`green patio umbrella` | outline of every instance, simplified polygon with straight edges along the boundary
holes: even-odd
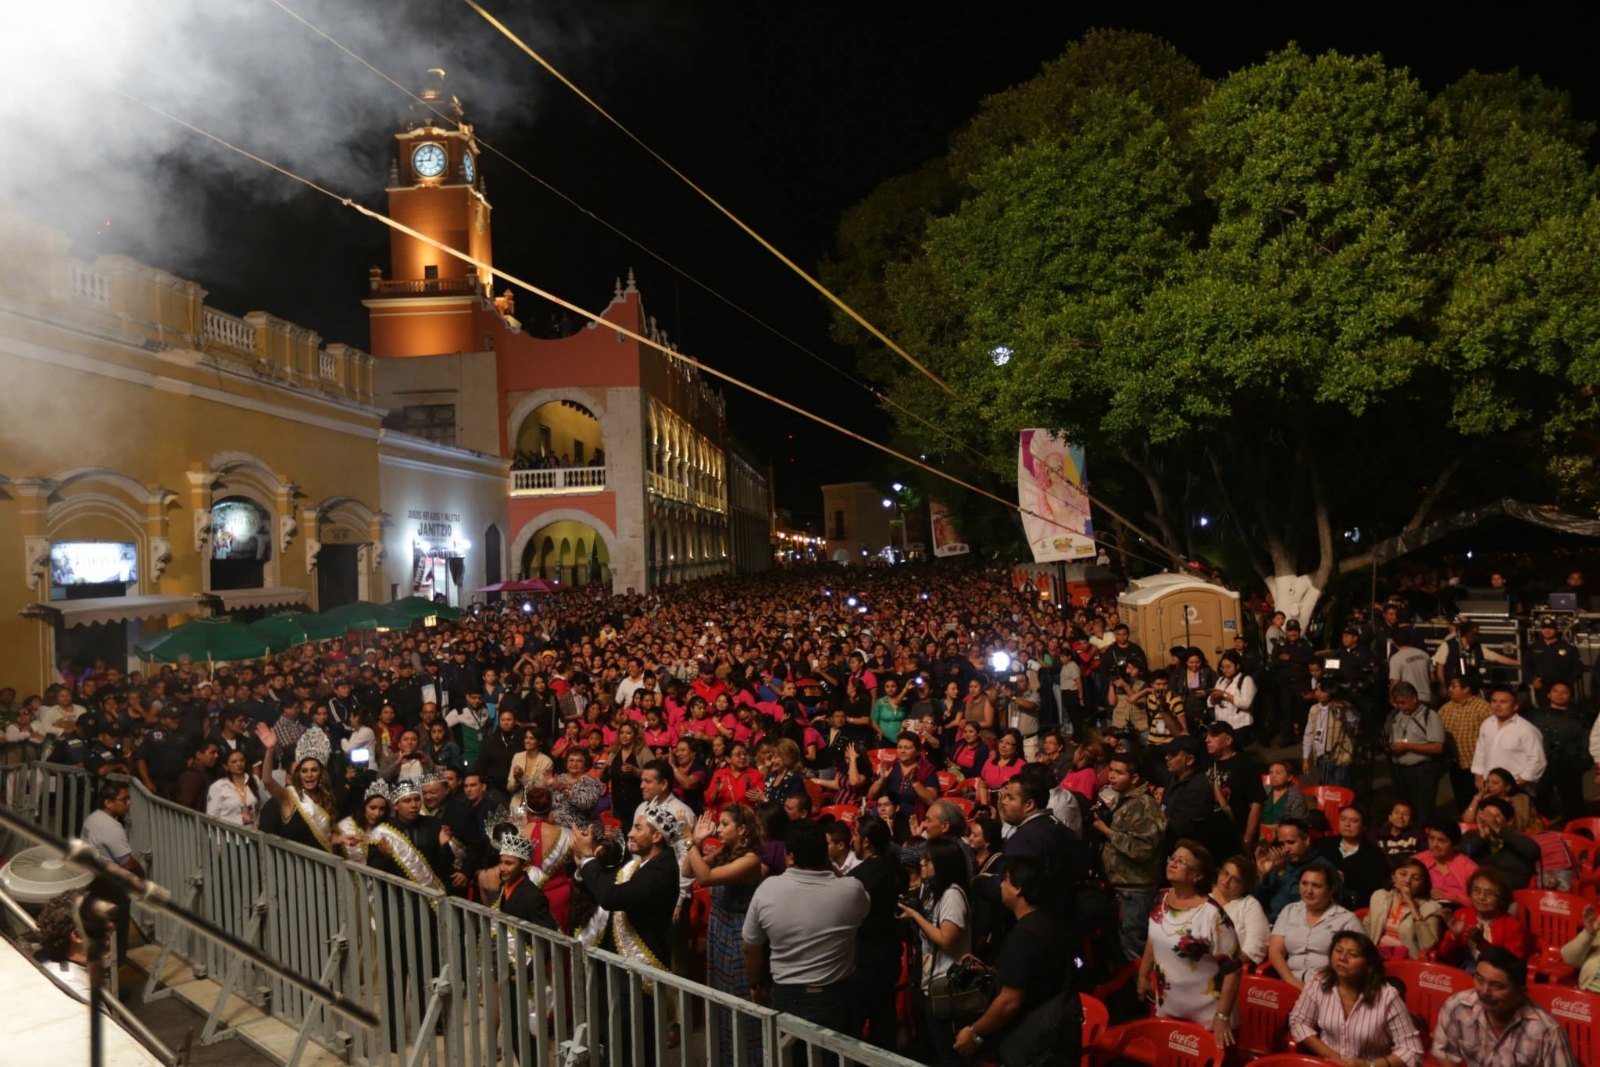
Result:
[[[136,644],[135,649],[142,658],[167,663],[175,663],[184,655],[196,662],[222,662],[256,658],[274,651],[279,647],[275,642],[243,625],[224,618],[207,617],[190,621]]]
[[[342,623],[312,612],[290,611],[273,615],[249,624],[249,628],[266,638],[278,647],[343,636],[347,629]]]
[[[321,618],[331,625],[338,625],[347,630],[370,630],[380,628],[386,628],[391,625],[384,613],[382,606],[368,601],[357,601],[327,611],[322,613]]]
[[[462,611],[449,605],[435,602],[427,598],[419,596],[412,596],[397,600],[382,606],[381,612],[389,620],[388,625],[398,628],[408,627],[426,618],[435,617],[442,619],[457,619],[464,615]]]

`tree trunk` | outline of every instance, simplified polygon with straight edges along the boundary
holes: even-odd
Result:
[[[1299,621],[1303,627],[1309,625],[1309,618],[1323,592],[1313,575],[1276,574],[1265,577],[1264,582],[1272,596],[1275,609],[1283,611],[1288,619]]]

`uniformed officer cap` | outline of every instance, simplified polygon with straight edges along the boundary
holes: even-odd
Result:
[[[1360,628],[1356,626],[1350,625],[1343,628],[1343,633],[1353,636],[1361,636],[1362,632]]]
[[[1298,632],[1302,629],[1299,620],[1289,619],[1285,625],[1285,631],[1291,631]]]
[[[1538,625],[1539,629],[1555,629],[1559,627],[1554,617],[1546,615],[1540,618]]]
[[[160,708],[158,712],[158,717],[163,719],[179,720],[180,714],[175,704],[169,703]]]

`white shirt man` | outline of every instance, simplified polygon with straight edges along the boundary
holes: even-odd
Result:
[[[1483,775],[1495,768],[1503,768],[1511,772],[1519,784],[1537,783],[1546,769],[1546,757],[1542,737],[1535,726],[1517,714],[1516,696],[1508,689],[1494,689],[1490,699],[1492,716],[1481,724],[1471,769],[1481,790]]]
[[[645,688],[645,684],[642,674],[642,669],[635,663],[630,665],[630,673],[619,684],[616,692],[615,703],[623,707],[628,707],[635,691]]]
[[[640,813],[647,809],[660,809],[672,814],[683,827],[683,831],[674,842],[673,846],[680,872],[686,852],[691,846],[689,828],[693,826],[695,819],[692,809],[671,791],[670,767],[664,774],[662,768],[666,761],[654,761],[641,771],[641,790],[645,803]],[[680,873],[679,884],[680,888],[679,905],[686,903],[692,897],[694,878]]]
[[[36,723],[40,732],[52,737],[58,737],[61,733],[61,721],[66,720],[76,720],[87,712],[84,707],[73,702],[70,689],[63,688],[59,691],[56,703],[41,707]]]

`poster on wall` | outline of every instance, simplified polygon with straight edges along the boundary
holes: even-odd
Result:
[[[137,581],[137,549],[135,544],[118,542],[59,542],[51,544],[50,560],[52,586],[61,586],[118,583],[127,584]]]
[[[214,504],[211,510],[212,520],[212,558],[216,560],[241,560],[266,561],[271,558],[272,546],[270,518],[265,510],[253,502],[242,500],[226,500]]]
[[[930,498],[930,521],[932,532],[933,553],[935,557],[946,557],[967,554],[971,547],[962,539],[949,514],[948,509],[941,501]]]
[[[1069,561],[1096,557],[1088,495],[1083,491],[1084,450],[1048,430],[1027,428],[1020,433],[1018,480],[1019,499],[1025,531],[1036,562]]]

